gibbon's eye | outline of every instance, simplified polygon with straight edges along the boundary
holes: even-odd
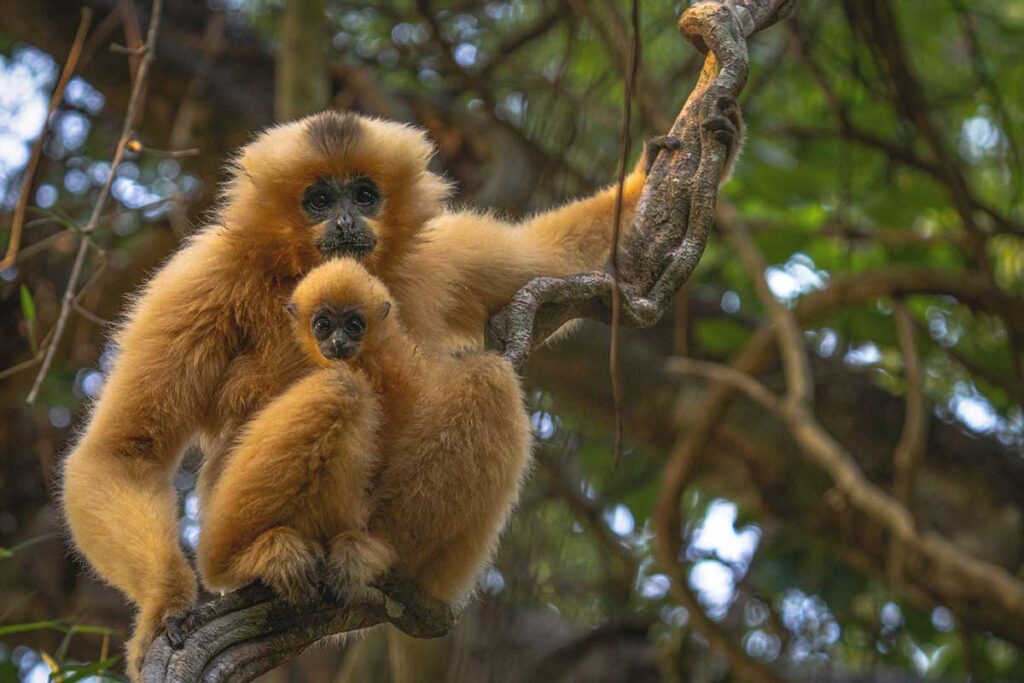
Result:
[[[326,192],[318,191],[311,195],[308,200],[308,203],[310,207],[316,210],[322,210],[326,208],[330,205],[330,198]]]
[[[368,183],[360,183],[353,188],[353,200],[356,205],[362,208],[369,208],[375,206],[379,199],[379,194],[375,187]]]
[[[343,328],[345,332],[352,336],[356,336],[364,333],[366,329],[365,319],[360,315],[354,315],[349,318],[346,321]]]
[[[320,316],[315,319],[312,324],[312,328],[315,335],[319,338],[324,338],[330,334],[333,330],[333,325],[327,317]]]

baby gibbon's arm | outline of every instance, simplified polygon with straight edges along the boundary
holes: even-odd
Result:
[[[197,558],[204,582],[213,589],[230,590],[260,579],[293,600],[314,594],[317,557],[339,532],[365,531],[369,513],[366,494],[375,457],[375,436],[379,420],[379,405],[367,381],[344,366],[317,370],[297,382],[262,410],[244,430],[202,512],[202,530]]]
[[[223,310],[217,310],[209,274],[203,274],[204,263],[194,246],[182,251],[152,280],[135,303],[117,338],[118,354],[81,439],[64,464],[62,502],[73,539],[100,576],[124,592],[140,608],[135,638],[129,648],[130,657],[139,657],[167,616],[181,614],[193,603],[196,592],[195,577],[179,547],[176,498],[171,478],[186,444],[206,410],[231,352],[232,340]]]

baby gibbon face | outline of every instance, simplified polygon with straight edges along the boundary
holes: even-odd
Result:
[[[341,256],[358,259],[374,273],[404,251],[425,222],[442,212],[449,184],[426,168],[435,148],[421,131],[406,125],[352,114],[328,111],[265,131],[242,151],[234,163],[233,177],[225,190],[224,223],[248,251],[257,252],[266,265],[291,275],[301,275],[322,261]]]
[[[366,348],[375,346],[387,332],[386,327],[392,323],[386,320],[391,309],[390,294],[384,285],[356,261],[350,258],[340,258],[325,263],[313,269],[297,285],[287,310],[294,316],[298,341],[304,350],[317,365],[328,366],[333,362],[354,360]]]

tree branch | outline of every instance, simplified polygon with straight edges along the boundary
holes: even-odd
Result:
[[[50,344],[47,348],[40,368],[26,401],[30,405],[35,402],[62,339],[66,324],[76,300],[76,289],[83,270],[86,256],[92,244],[92,234],[100,223],[118,169],[129,144],[134,139],[136,126],[142,114],[142,105],[147,79],[154,57],[160,22],[163,0],[154,0],[146,41],[140,65],[134,79],[122,129],[107,177],[96,199],[87,222],[82,229],[82,236],[64,293],[61,307]]]
[[[718,189],[727,151],[702,124],[716,113],[718,101],[724,97],[738,97],[749,75],[746,38],[789,15],[796,0],[706,0],[689,7],[678,22],[683,35],[700,50],[711,48],[698,82],[668,134],[683,141],[681,149],[660,155],[652,168],[639,203],[633,226],[622,246],[622,323],[643,328],[654,325],[668,308],[672,297],[691,275],[703,252],[713,222]],[[613,281],[608,272],[589,272],[562,278],[541,277],[528,282],[506,307],[492,317],[487,330],[487,346],[504,354],[516,368],[522,371],[534,346],[569,319],[588,318],[608,322]]]
[[[367,589],[343,607],[327,598],[299,606],[276,597],[270,588],[254,584],[202,605],[188,615],[180,626],[185,646],[177,650],[168,638],[160,637],[151,646],[144,663],[141,679],[144,683],[190,683],[196,681],[240,682],[249,681],[298,655],[312,644],[329,635],[363,629],[382,623],[390,623],[412,637],[429,638],[443,636],[457,623],[457,613],[448,605],[425,594],[412,582],[389,576],[377,586]]]

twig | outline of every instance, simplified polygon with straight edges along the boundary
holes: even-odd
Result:
[[[35,366],[42,362],[43,357],[43,353],[39,352],[34,357],[10,367],[0,370],[0,380],[4,379],[17,373]]]
[[[906,302],[901,298],[897,298],[894,303],[893,316],[905,366],[904,375],[906,386],[906,413],[902,433],[893,453],[893,495],[897,501],[909,509],[910,498],[915,469],[923,454],[927,435],[927,409],[924,402],[922,367],[915,339],[915,324]],[[894,536],[890,539],[890,548],[887,574],[892,585],[900,585],[903,568],[902,549],[898,538]]]
[[[197,147],[175,150],[162,150],[144,146],[140,144],[136,144],[129,147],[132,151],[156,157],[177,159],[181,158],[197,156],[201,153],[201,149]]]
[[[632,0],[631,20],[632,24],[632,37],[628,71],[626,77],[623,118],[621,123],[617,186],[614,209],[613,230],[609,259],[612,278],[609,368],[614,411],[614,460],[617,466],[620,460],[622,450],[623,424],[621,411],[622,403],[622,391],[619,364],[621,333],[621,276],[619,251],[627,161],[630,147],[630,137],[632,102],[640,59],[639,16],[639,0]]]
[[[7,269],[16,262],[23,228],[25,215],[35,174],[46,138],[51,118],[62,100],[63,93],[76,68],[91,21],[92,9],[84,6],[81,11],[81,20],[62,72],[51,97],[43,128],[35,142],[24,175],[12,222],[10,239],[5,256],[0,262],[0,271]]]
[[[764,277],[767,266],[744,223],[735,219],[728,209],[723,208],[719,214],[721,218],[719,225],[737,252],[739,257],[754,285],[755,291],[772,320],[782,357],[787,389],[787,400],[801,405],[810,403],[813,398],[813,382],[810,367],[800,328],[792,311],[784,307],[773,295]]]
[[[751,658],[722,629],[720,625],[709,618],[688,584],[688,577],[681,562],[683,527],[680,499],[697,466],[703,444],[711,430],[710,421],[704,420],[701,424],[692,425],[689,431],[703,432],[704,438],[681,440],[673,452],[666,466],[653,524],[655,532],[654,545],[655,556],[660,568],[670,578],[670,591],[673,597],[687,609],[697,628],[708,640],[713,649],[728,659],[737,677],[743,680],[770,683],[780,680],[767,666]],[[768,400],[778,399],[753,379],[743,375],[748,381],[748,390],[763,391],[769,394]],[[714,365],[700,362],[678,359],[680,363],[696,363],[702,367]],[[707,367],[708,372],[717,372],[718,368]]]
[[[110,193],[117,169],[122,161],[127,144],[133,139],[135,126],[141,113],[139,106],[151,64],[154,58],[163,0],[154,0],[146,43],[147,51],[143,56],[131,91],[121,135],[114,154],[107,177],[94,204],[89,220],[82,230],[83,234],[63,297],[52,341],[48,347],[32,388],[26,400],[28,404],[34,404],[60,344],[73,305],[76,289],[90,244],[92,233],[98,225]]]
[[[124,48],[118,45],[111,45],[111,49],[116,52],[120,51],[132,57],[129,60],[133,84],[137,78],[141,64],[141,59],[147,48],[143,43],[140,24],[134,0],[118,0],[118,9],[121,16],[128,47]]]

